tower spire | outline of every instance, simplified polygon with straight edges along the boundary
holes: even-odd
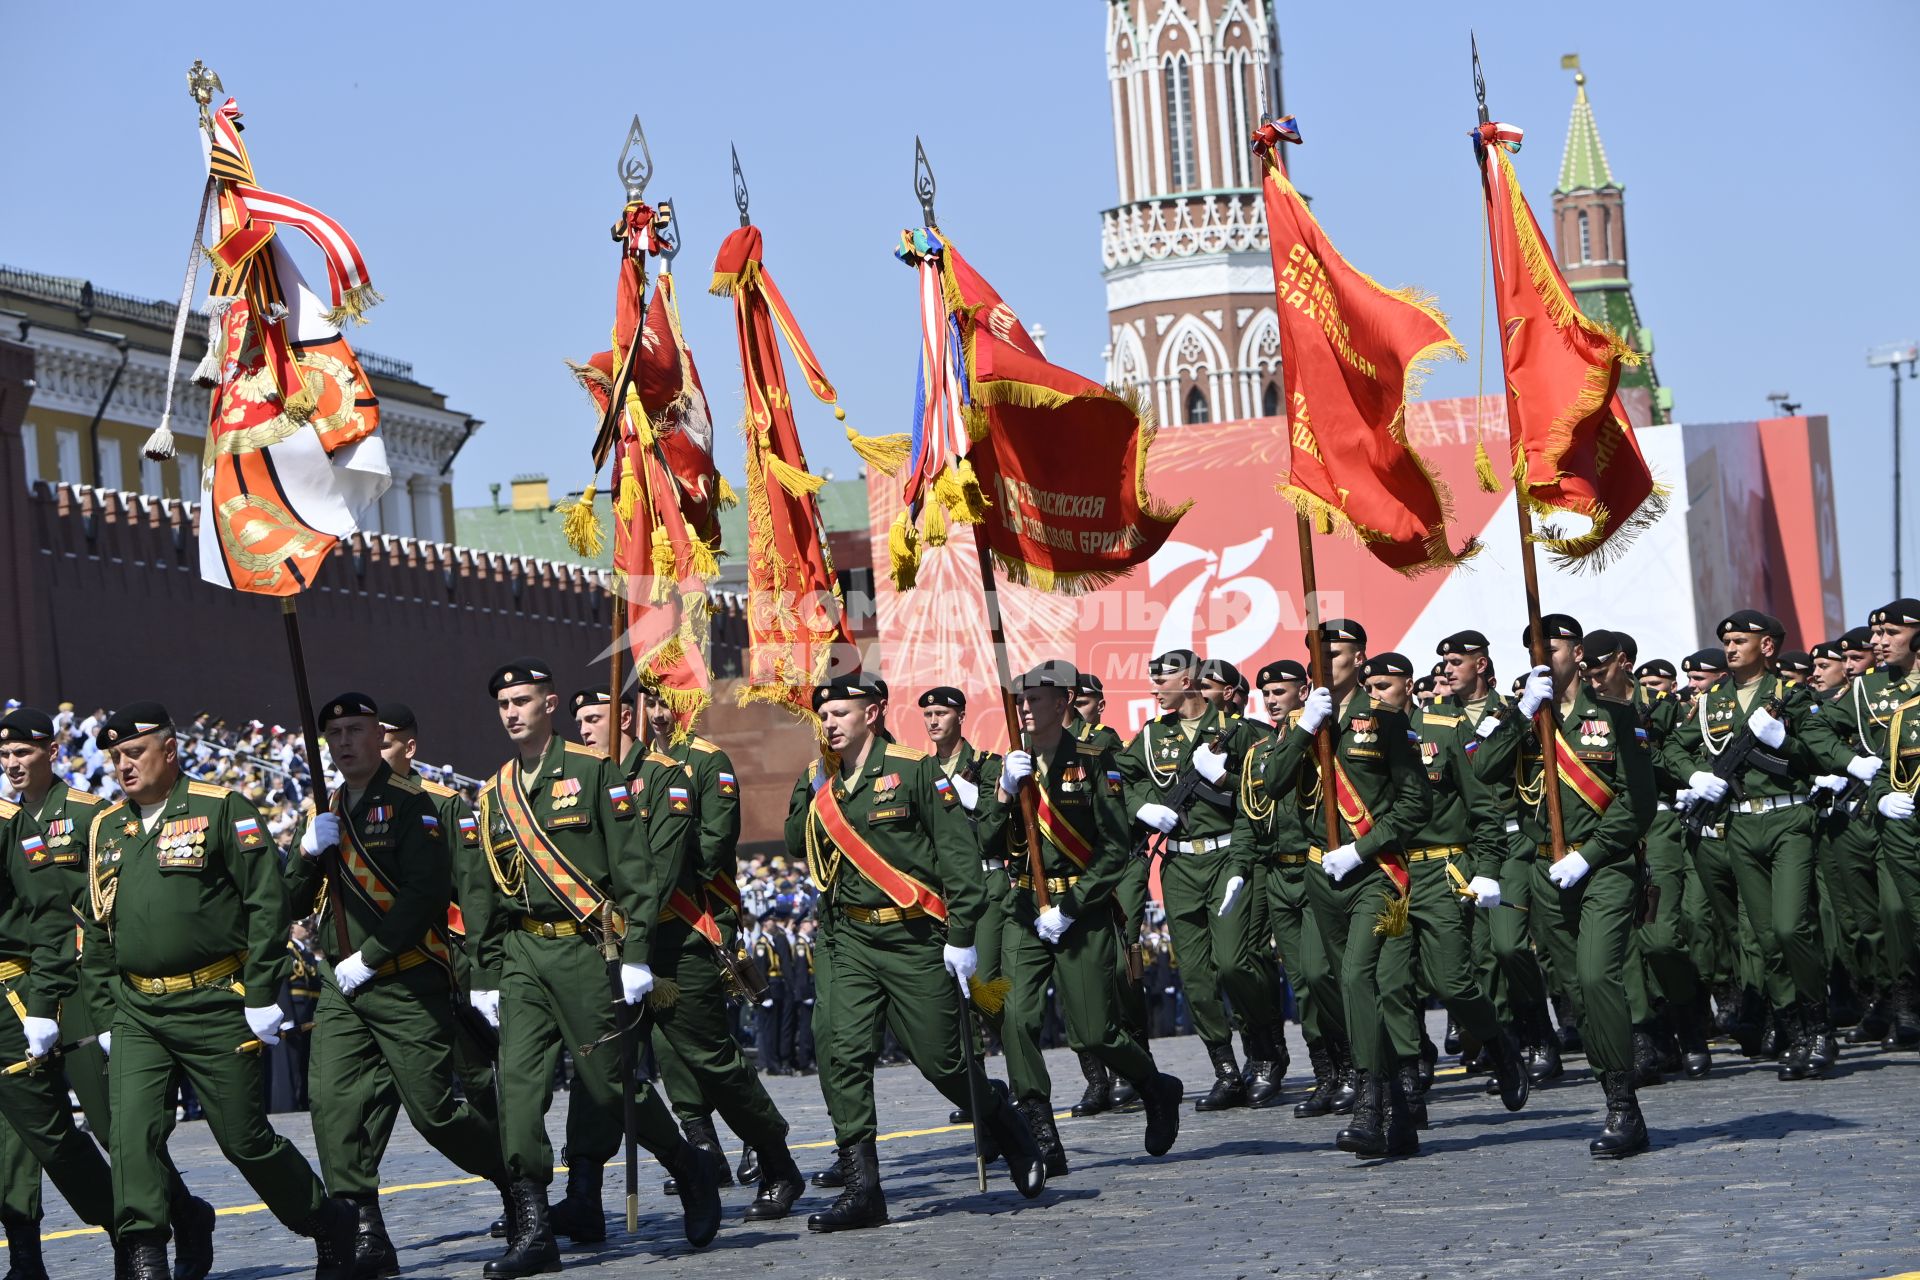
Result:
[[[1563,55],[1562,65],[1575,71],[1576,94],[1566,140],[1557,193],[1563,194],[1578,190],[1623,190],[1613,177],[1585,86],[1587,78],[1579,68],[1578,54]]]

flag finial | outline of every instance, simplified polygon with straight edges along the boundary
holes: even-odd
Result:
[[[1473,79],[1478,109],[1479,122],[1484,125],[1491,121],[1487,105],[1486,86],[1477,47],[1477,37],[1470,31],[1470,41],[1472,52]]]
[[[914,179],[916,193],[921,206],[924,226],[937,227],[934,203],[936,191],[936,181],[929,161],[920,138],[916,135],[916,154]]]
[[[638,202],[643,198],[645,189],[653,174],[654,168],[645,133],[637,113],[632,119],[629,130],[617,163],[617,174],[624,187],[629,202]],[[639,149],[637,155],[633,153],[636,145]]]
[[[187,77],[190,95],[198,105],[201,122],[204,127],[211,127],[210,105],[215,94],[224,92],[224,88],[217,74],[197,58],[187,72]]]
[[[741,227],[750,226],[749,205],[749,192],[739,160],[736,147],[730,144],[732,163],[733,191]]]

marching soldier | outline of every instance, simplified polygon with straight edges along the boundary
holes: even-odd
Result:
[[[354,1271],[357,1212],[349,1201],[332,1198],[300,1152],[271,1129],[264,1108],[262,1047],[278,1043],[283,1014],[274,998],[290,966],[288,903],[270,838],[255,806],[235,791],[190,780],[181,771],[172,720],[158,703],[129,702],[107,717],[98,736],[127,798],[94,814],[88,836],[90,915],[86,965],[114,975],[108,1079],[116,1107],[110,1140],[117,1238],[126,1245],[133,1280],[166,1280],[165,1248],[175,1183],[163,1146],[175,1123],[170,1095],[176,1076],[183,1076],[198,1096],[219,1146],[283,1225],[316,1241],[317,1280],[348,1280]]]
[[[1199,690],[1199,661],[1190,650],[1173,650],[1155,657],[1148,668],[1162,714],[1145,725],[1119,757],[1128,811],[1139,824],[1165,836],[1160,877],[1172,945],[1177,954],[1194,1027],[1207,1047],[1216,1077],[1212,1090],[1194,1105],[1202,1112],[1248,1105],[1251,1082],[1266,1103],[1279,1096],[1279,1016],[1268,982],[1250,966],[1238,963],[1247,953],[1251,912],[1228,910],[1245,885],[1255,850],[1233,847],[1234,783],[1230,778],[1255,735],[1245,721],[1224,716]],[[1231,1029],[1221,997],[1223,991],[1246,1024],[1245,1036],[1258,1053],[1243,1076],[1231,1044]],[[1184,812],[1161,802],[1191,778],[1191,799]]]
[[[1920,602],[1912,598],[1902,598],[1882,607],[1873,616],[1882,660],[1890,671],[1904,674],[1887,690],[1894,701],[1884,729],[1884,766],[1876,774],[1871,795],[1879,823],[1882,865],[1896,900],[1895,924],[1905,929],[1907,938],[1920,929],[1920,826],[1915,817],[1915,793],[1920,784],[1920,606]],[[1884,1047],[1894,1048],[1906,1044],[1913,1017],[1914,990],[1911,976],[1905,978]]]
[[[670,788],[685,788],[679,769],[647,761],[633,783],[601,753],[566,742],[553,732],[557,702],[549,664],[525,657],[501,666],[488,683],[514,753],[481,793],[482,840],[499,903],[485,914],[489,931],[479,955],[499,954],[500,990],[474,990],[472,1001],[501,1031],[499,1074],[502,1146],[514,1185],[508,1252],[486,1266],[488,1277],[526,1276],[553,1269],[559,1260],[545,1192],[554,1170],[545,1124],[551,1084],[562,1048],[572,1049],[576,1086],[570,1096],[567,1133],[569,1215],[585,1218],[599,1202],[604,1165],[621,1147],[624,1086],[614,1043],[625,1033],[609,1000],[610,964],[618,964],[619,999],[630,1007],[643,1001],[656,982],[650,965],[666,891],[679,881],[687,816],[670,803]],[[676,1179],[688,1242],[703,1248],[717,1231],[722,1211],[712,1170],[680,1133],[658,1092],[647,1085],[638,1100],[636,1138]],[[616,957],[603,963],[600,945]]]
[[[874,1226],[887,1222],[886,1200],[879,1181],[873,1075],[883,1026],[890,1024],[910,1059],[955,1107],[971,1107],[1004,1156],[1015,1188],[1029,1199],[1045,1188],[1045,1168],[1033,1135],[1002,1085],[991,1086],[976,1062],[969,1072],[963,1054],[963,1003],[978,964],[974,933],[984,905],[978,846],[961,807],[959,792],[924,753],[879,739],[881,707],[873,686],[845,676],[815,690],[813,707],[823,723],[827,753],[802,775],[785,829],[789,857],[803,856],[822,878],[822,933],[815,953],[817,992],[815,1026],[822,1092],[832,1117],[845,1187],[830,1209],[809,1217],[809,1230],[832,1231]]]
[[[417,1132],[456,1166],[493,1184],[509,1200],[497,1124],[453,1093],[456,985],[453,948],[445,928],[452,881],[451,854],[438,805],[412,777],[397,774],[381,756],[384,731],[370,697],[350,691],[323,703],[318,722],[334,765],[344,779],[328,810],[310,816],[284,873],[292,910],[302,917],[320,908],[322,925],[355,949],[324,964],[312,1044],[313,1122],[322,1171],[331,1192],[357,1206],[356,1268],[368,1274],[394,1274],[399,1265],[378,1204],[379,1168],[385,1142],[369,1142],[368,1115],[394,1091]]]
[[[1170,1149],[1177,1135],[1183,1087],[1178,1078],[1160,1072],[1150,1053],[1122,1028],[1114,979],[1118,941],[1108,898],[1130,858],[1131,841],[1111,755],[1065,731],[1066,714],[1079,674],[1069,663],[1057,660],[1042,663],[1015,681],[1023,748],[1009,752],[981,825],[985,844],[1008,847],[1011,887],[1004,925],[1003,972],[1011,982],[1002,1029],[1012,1088],[1045,1157],[1048,1177],[1065,1176],[1069,1166],[1052,1116],[1051,1083],[1039,1042],[1048,987],[1060,992],[1071,1045],[1097,1055],[1111,1073],[1129,1082],[1146,1107],[1146,1150],[1157,1157]],[[1034,785],[1042,856],[1039,863],[1050,905],[1042,912],[1021,816],[1020,789]]]
[[[1880,921],[1877,848],[1871,812],[1861,803],[1870,787],[1842,771],[1823,775],[1815,780],[1813,803],[1816,811],[1816,866],[1822,934],[1827,951],[1835,1010],[1846,1005],[1846,1016],[1835,1013],[1835,1024],[1850,1026],[1844,1040],[1853,1045],[1877,1038],[1886,1031],[1880,1001],[1888,985],[1882,955],[1885,939]],[[1844,655],[1835,641],[1814,644],[1809,654],[1810,671],[1805,682],[1823,719],[1831,704],[1847,692]],[[1857,734],[1840,740],[1850,766],[1858,744]],[[1815,746],[1823,767],[1831,767],[1832,752]],[[1830,723],[1826,729],[1837,732],[1839,727]]]
[[[1574,956],[1574,978],[1582,995],[1582,1032],[1588,1056],[1605,1092],[1609,1109],[1603,1133],[1588,1145],[1595,1158],[1620,1158],[1646,1150],[1648,1140],[1633,1081],[1632,1031],[1624,981],[1630,933],[1639,915],[1641,877],[1635,857],[1655,812],[1653,767],[1631,707],[1594,696],[1580,678],[1582,627],[1566,614],[1548,614],[1541,619],[1550,661],[1531,670],[1517,705],[1489,713],[1474,730],[1481,743],[1473,757],[1475,772],[1488,785],[1511,785],[1519,797],[1522,829],[1536,844],[1535,880],[1531,888],[1531,909]],[[1557,848],[1549,812],[1545,764],[1535,718],[1544,709],[1551,719],[1562,824]],[[1523,645],[1532,647],[1532,626],[1522,636]]]
[[[1677,694],[1678,675],[1672,663],[1664,658],[1655,658],[1639,665],[1634,671],[1634,678],[1641,687],[1651,693]]]

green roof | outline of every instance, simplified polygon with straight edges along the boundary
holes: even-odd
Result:
[[[1569,126],[1558,187],[1560,194],[1577,190],[1623,189],[1612,175],[1585,88],[1585,75],[1576,75],[1576,97]]]

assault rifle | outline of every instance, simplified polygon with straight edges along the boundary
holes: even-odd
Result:
[[[1136,837],[1131,856],[1148,861],[1158,852],[1164,858],[1174,856],[1167,846],[1167,838],[1183,831],[1188,816],[1197,802],[1204,801],[1230,808],[1234,802],[1231,787],[1223,791],[1205,779],[1196,768],[1190,768],[1178,777],[1171,788],[1157,801],[1176,812],[1180,820],[1171,833],[1163,833],[1134,819]],[[1222,753],[1231,726],[1217,725],[1200,735],[1195,749],[1205,746]]]
[[[1770,776],[1783,778],[1791,775],[1791,767],[1784,757],[1761,744],[1748,723],[1743,725],[1713,761],[1711,772],[1728,783],[1726,795],[1718,803],[1699,798],[1688,806],[1682,820],[1686,835],[1698,838],[1706,828],[1718,825],[1724,818],[1730,801],[1745,799],[1745,789],[1742,780],[1747,768],[1756,768]],[[1784,698],[1777,695],[1764,702],[1762,708],[1778,720],[1784,710]]]

